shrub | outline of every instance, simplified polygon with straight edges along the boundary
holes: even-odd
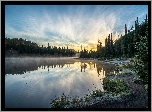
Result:
[[[67,100],[66,96],[61,96],[60,100],[58,97],[58,99],[54,99],[52,102],[52,108],[64,108],[65,106],[70,104],[70,102],[71,101]]]
[[[105,91],[101,91],[100,89],[94,90],[88,94],[83,98],[79,98],[75,97],[71,100],[69,100],[67,99],[69,98],[64,95],[60,97],[62,98],[57,98],[52,101],[52,105],[51,108],[80,108],[84,106],[90,102],[98,97],[101,97],[107,94],[108,96],[112,94],[113,96],[126,95],[126,94],[130,89],[126,83],[125,84],[124,80],[115,80],[117,81],[111,80],[106,77],[106,78],[103,79],[103,87]]]
[[[148,84],[145,84],[144,87],[147,91],[148,89]]]
[[[110,93],[111,92],[117,95],[117,94],[126,93],[130,88],[128,86],[124,81],[125,80],[118,80],[114,81],[116,80],[111,80],[107,78],[104,78],[103,83],[103,87],[105,91]]]

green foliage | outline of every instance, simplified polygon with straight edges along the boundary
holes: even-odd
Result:
[[[104,95],[104,92],[100,90],[96,90],[92,91],[92,93],[88,94],[85,94],[87,95],[83,98],[75,97],[70,100],[68,99],[70,98],[64,95],[60,97],[62,98],[57,98],[53,100],[51,104],[52,104],[51,107],[52,108],[71,108],[80,107],[84,106],[84,105],[92,100],[97,97],[100,97]]]
[[[138,52],[136,48],[135,47],[136,43],[139,42],[140,38],[138,35],[143,36],[141,37],[145,37],[146,35],[146,30],[148,19],[145,19],[145,22],[144,22],[140,24],[139,25],[138,20],[136,20],[135,25],[135,30],[130,31],[126,34],[122,36],[123,35],[119,36],[119,38],[118,39],[114,41],[112,38],[112,32],[110,37],[110,33],[108,37],[108,38],[105,39],[105,46],[102,46],[102,44],[99,39],[98,42],[97,47],[97,51],[93,54],[96,54],[94,55],[90,53],[86,52],[88,50],[83,50],[81,53],[80,57],[83,58],[91,58],[91,57],[104,59],[119,58],[125,58],[125,59],[134,57],[137,52]]]
[[[61,96],[61,98],[57,98],[52,101],[51,109],[52,108],[80,108],[93,101],[93,102],[96,101],[97,96],[99,98],[100,98],[104,96],[108,96],[109,99],[112,93],[113,96],[127,95],[130,91],[130,88],[128,86],[124,81],[125,80],[115,80],[117,81],[111,80],[106,77],[105,79],[104,77],[103,83],[104,91],[99,90],[101,89],[91,90],[93,91],[88,93],[90,94],[86,94],[86,96],[82,98],[76,97],[75,97],[70,100],[69,101],[69,97],[64,96],[66,95]]]
[[[148,90],[148,84],[145,84],[144,86],[145,90]]]
[[[137,76],[133,78],[133,82],[135,83],[142,84],[143,83],[143,79],[142,79],[138,76]]]
[[[117,95],[118,94],[122,93],[126,93],[130,88],[128,86],[124,81],[125,80],[116,80],[116,81],[108,79],[109,78],[104,78],[103,83],[104,90],[110,93],[111,92]]]
[[[100,97],[104,95],[105,93],[99,89],[100,90],[94,90],[90,95],[90,96],[95,97]]]
[[[70,101],[65,97],[67,96],[61,96],[60,100],[58,97],[58,99],[54,99],[52,102],[52,108],[64,108],[65,106],[70,104]]]
[[[147,20],[147,25],[146,29],[145,36],[143,36],[139,35],[139,37],[140,41],[138,43],[137,41],[135,47],[137,51],[135,56],[136,60],[135,65],[135,69],[138,76],[143,82],[144,83],[148,83],[148,22]]]

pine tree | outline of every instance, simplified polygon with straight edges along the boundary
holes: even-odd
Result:
[[[145,27],[146,31],[146,35],[144,36],[139,35],[138,38],[140,38],[140,41],[138,42],[136,42],[135,48],[137,51],[135,56],[136,58],[136,64],[135,69],[137,74],[142,81],[147,84],[148,82],[148,21],[146,21],[146,29]]]

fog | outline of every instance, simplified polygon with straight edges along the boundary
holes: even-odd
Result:
[[[70,66],[70,64],[74,64],[76,62],[87,63],[90,65],[87,67],[95,66],[94,64],[96,63],[96,65],[98,75],[102,68],[104,69],[106,73],[104,74],[106,74],[114,70],[115,66],[114,65],[101,62],[100,62],[96,60],[85,60],[72,57],[68,57],[54,58],[50,57],[52,58],[44,57],[46,58],[38,57],[23,57],[25,58],[11,57],[12,58],[7,57],[6,59],[5,57],[5,75],[8,74],[23,74],[27,72],[28,71],[32,71],[37,70],[39,69],[37,68],[42,66],[42,69],[44,66],[44,70],[46,66],[49,67],[51,66],[53,68],[57,67],[61,67],[61,68],[66,65],[66,66]],[[85,68],[81,67],[81,71],[85,71]]]
[[[88,94],[88,88],[90,91],[95,89],[95,87],[98,88],[103,89],[101,83],[106,74],[114,71],[114,65],[95,60],[91,60],[75,59],[72,57],[52,58],[28,57],[20,58],[14,57],[8,58],[9,57],[5,58],[5,104],[6,108],[40,108],[49,108],[50,106],[51,101],[55,96],[59,97],[63,94],[73,96],[77,95],[81,97],[82,97],[86,94]],[[86,65],[88,66],[81,66],[83,65],[87,64]]]
[[[21,73],[22,75],[24,69],[25,70],[29,71],[33,70],[37,70],[38,67],[42,66],[46,66],[50,65],[48,66],[55,65],[61,65],[73,63],[76,61],[73,57],[69,57],[55,58],[45,58],[47,57],[43,58],[37,57],[36,58],[32,57],[26,57],[22,58],[10,57],[12,58],[7,57],[6,59],[5,57],[5,74],[15,73],[15,71],[19,71],[17,72],[18,74]]]

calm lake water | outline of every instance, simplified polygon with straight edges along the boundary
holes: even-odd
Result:
[[[50,108],[51,98],[52,100],[55,96],[57,97],[61,96],[64,92],[65,95],[76,96],[82,97],[89,93],[88,88],[91,92],[91,90],[99,89],[103,90],[102,85],[102,80],[105,76],[107,73],[114,72],[114,70],[115,66],[111,64],[107,64],[107,63],[90,60],[83,60],[68,58],[70,59],[66,58],[61,59],[55,58],[51,59],[47,58],[5,58],[5,107],[8,108]],[[85,62],[87,66],[83,66]]]

